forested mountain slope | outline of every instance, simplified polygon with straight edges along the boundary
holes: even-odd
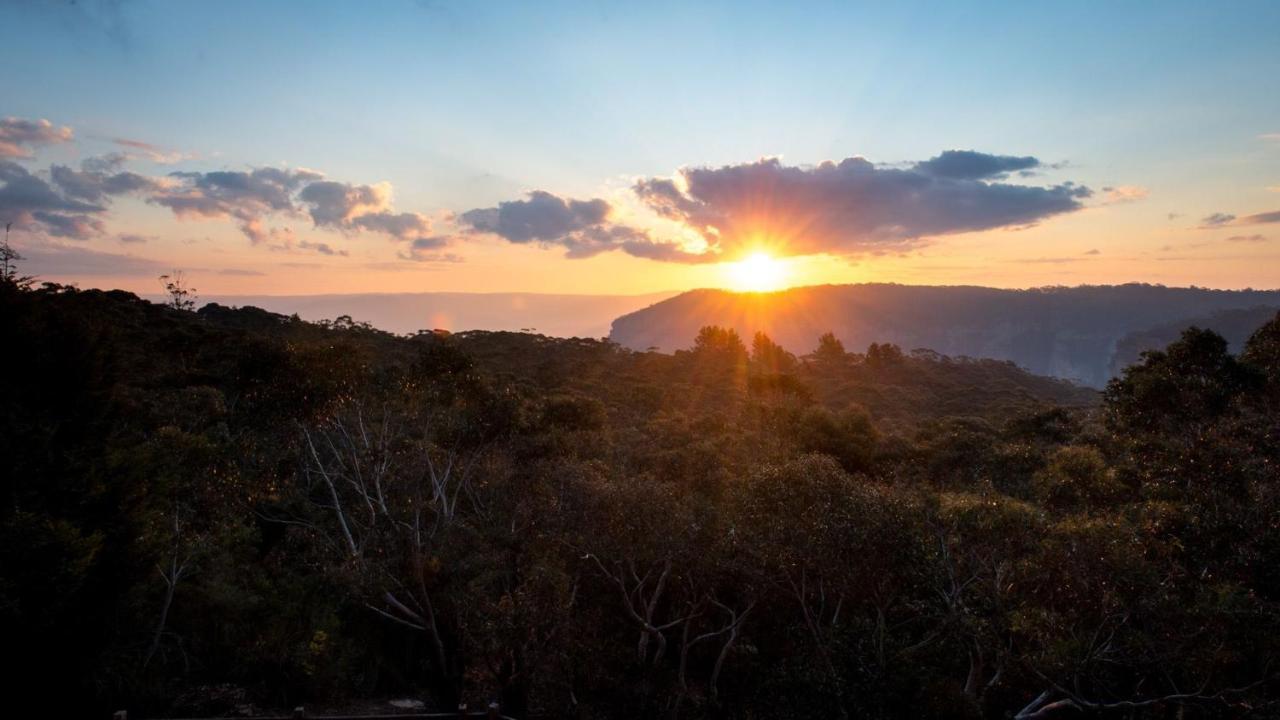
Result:
[[[254,309],[164,307],[124,293],[1,284],[0,331],[7,360],[0,387],[0,634],[10,657],[8,707],[16,717],[48,713],[94,718],[124,707],[139,717],[244,715],[305,705],[309,712],[413,696],[440,710],[497,701],[510,717],[751,718],[1049,717],[1046,707],[1121,709],[1135,717],[1236,717],[1280,700],[1273,668],[1280,655],[1280,478],[1280,317],[1270,321],[1233,357],[1221,336],[1194,329],[1126,371],[1101,396],[1000,363],[954,360],[880,344],[849,354],[832,335],[801,359],[761,335],[745,343],[729,328],[700,328],[687,353],[632,352],[607,342],[488,332],[398,337],[347,321],[313,324]]]
[[[793,353],[811,351],[814,337],[831,331],[851,349],[860,351],[873,342],[891,342],[907,350],[925,348],[947,355],[1009,360],[1038,374],[1071,379],[1099,388],[1113,375],[1113,356],[1119,341],[1131,333],[1228,309],[1280,306],[1280,291],[1228,291],[1143,285],[1060,287],[1018,290],[960,286],[911,286],[888,284],[808,286],[773,293],[743,294],[717,290],[694,290],[614,320],[610,338],[634,350],[654,347],[667,351],[686,347],[699,328],[706,325],[733,327],[743,338],[762,330]]]

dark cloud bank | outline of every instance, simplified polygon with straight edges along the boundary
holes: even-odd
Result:
[[[613,220],[614,208],[604,199],[574,200],[535,190],[525,198],[463,213],[458,218],[465,232],[493,234],[513,243],[564,247],[569,258],[587,257],[609,250],[619,250],[638,257],[677,262],[717,262],[763,244],[780,255],[824,254],[851,255],[902,251],[926,243],[929,238],[956,233],[1030,225],[1052,216],[1079,210],[1092,191],[1069,182],[1048,186],[1007,183],[1010,173],[1026,175],[1043,166],[1037,158],[993,155],[971,151],[949,151],[905,168],[879,166],[859,157],[807,167],[785,165],[776,158],[714,168],[683,168],[678,178],[649,178],[638,181],[631,189],[643,206],[699,235],[707,244],[704,252],[687,252],[681,244]]]

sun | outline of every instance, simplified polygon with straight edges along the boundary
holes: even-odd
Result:
[[[763,252],[756,252],[739,261],[729,264],[728,269],[730,283],[735,290],[747,292],[766,292],[782,289],[786,279],[786,268],[782,262]]]

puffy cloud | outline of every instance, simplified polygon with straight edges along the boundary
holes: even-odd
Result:
[[[1033,186],[991,181],[1010,171],[1038,166],[1036,159],[987,155],[966,151],[952,151],[904,169],[878,166],[857,156],[812,167],[785,166],[776,158],[716,168],[684,168],[676,180],[664,178],[642,179],[633,188],[643,202],[661,216],[676,221],[702,235],[712,254],[731,257],[762,244],[779,254],[800,255],[821,253],[856,254],[904,250],[921,245],[934,236],[1033,224],[1050,216],[1079,210],[1092,191],[1069,182],[1051,186]]]
[[[402,259],[417,262],[443,262],[454,263],[463,262],[463,258],[455,253],[440,252],[452,243],[452,238],[444,237],[425,237],[412,240],[407,249],[398,255]]]
[[[1029,156],[999,156],[974,151],[948,150],[929,160],[916,163],[913,168],[921,173],[941,178],[974,180],[992,178],[1002,178],[1015,171],[1029,171],[1042,165],[1037,158]]]
[[[528,194],[528,199],[502,202],[497,207],[472,210],[461,215],[461,220],[476,231],[494,234],[514,243],[554,243],[575,233],[604,225],[611,212],[611,205],[603,199],[581,200],[567,200],[545,191],[533,191]]]
[[[8,157],[17,158],[31,158],[33,153],[30,147],[70,142],[74,136],[71,128],[54,126],[50,121],[43,119],[34,121],[12,117],[0,118],[0,158]]]
[[[271,239],[282,229],[267,229],[266,223],[271,216],[309,216],[314,226],[349,233],[376,232],[401,241],[408,241],[427,236],[431,230],[430,219],[418,213],[394,212],[391,208],[391,187],[389,183],[353,184],[323,179],[322,174],[312,171],[264,167],[246,171],[222,171],[202,173],[172,172],[176,184],[150,196],[152,202],[169,208],[180,217],[227,218],[237,220],[243,233],[256,245]],[[346,255],[324,243],[314,243],[312,249],[326,254]]]
[[[704,256],[687,252],[675,243],[654,240],[646,231],[611,221],[613,207],[604,199],[579,200],[562,198],[546,191],[535,190],[529,193],[527,199],[502,202],[496,207],[471,210],[459,216],[459,222],[471,233],[493,234],[513,243],[564,247],[568,258],[587,258],[610,250],[620,250],[634,256],[661,260],[691,262],[703,261]]]
[[[79,171],[60,165],[51,165],[50,174],[53,181],[66,196],[93,203],[101,203],[109,196],[158,190],[163,186],[161,182],[132,172],[123,171],[110,173],[90,168],[102,168],[104,163],[87,163],[86,169]]]
[[[87,215],[75,215],[37,211],[33,213],[33,218],[43,224],[45,231],[49,235],[74,239],[86,239],[105,232],[105,227],[102,221]]]
[[[311,250],[324,255],[345,257],[349,255],[349,251],[337,249],[325,242],[317,242],[302,240],[297,243],[297,247],[304,250]]]
[[[309,206],[309,213],[316,226],[349,227],[351,222],[359,216],[370,213],[384,211],[389,207],[390,195],[390,186],[386,182],[375,185],[355,185],[333,181],[319,181],[308,184],[299,195],[300,199]]]
[[[41,231],[58,236],[85,239],[100,231],[102,225],[90,217],[105,210],[104,206],[64,194],[53,185],[19,165],[10,161],[0,161],[0,221],[32,231]]]
[[[418,240],[422,239],[431,232],[431,226],[427,217],[421,214],[408,212],[400,213],[385,212],[362,214],[351,221],[351,226],[371,231],[384,233],[400,240]]]
[[[1204,228],[1211,228],[1229,224],[1237,218],[1234,214],[1216,212],[1202,218],[1201,225]]]
[[[242,232],[255,244],[262,242],[266,236],[262,223],[263,217],[275,213],[296,214],[298,209],[294,201],[294,194],[308,183],[320,180],[323,176],[311,170],[264,167],[246,171],[179,172],[169,174],[175,184],[151,195],[149,201],[171,209],[178,217],[231,218],[239,221]]]

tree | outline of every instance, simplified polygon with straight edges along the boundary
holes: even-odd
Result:
[[[847,363],[848,357],[842,342],[831,331],[819,336],[817,348],[810,354],[810,358],[821,368],[834,368],[841,367]]]
[[[162,275],[158,278],[168,295],[167,305],[172,308],[183,311],[195,311],[197,298],[195,288],[189,287],[184,274],[181,270],[176,270],[169,274]]]
[[[797,364],[795,356],[770,339],[766,333],[757,331],[753,337],[751,355],[751,363],[756,373],[771,374],[786,374],[794,371]]]
[[[1241,361],[1261,372],[1273,388],[1280,389],[1280,311],[1276,316],[1253,333],[1248,340],[1240,357]]]
[[[12,223],[8,221],[5,225],[5,235],[3,245],[0,245],[0,284],[23,289],[28,289],[35,278],[19,274],[17,262],[24,258],[9,244],[9,234]]]

